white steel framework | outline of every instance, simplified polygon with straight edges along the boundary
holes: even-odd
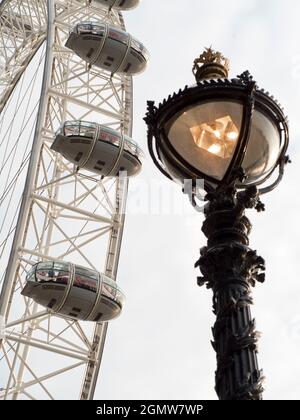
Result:
[[[112,278],[116,278],[123,231],[128,184],[127,178],[105,179],[80,170],[50,149],[56,130],[65,120],[86,120],[105,124],[130,136],[132,131],[132,77],[110,74],[88,65],[64,46],[71,29],[80,21],[105,21],[125,29],[122,14],[94,5],[88,1],[20,0],[8,0],[1,3],[0,10],[0,112],[5,109],[25,70],[41,48],[45,48],[44,70],[33,141],[30,156],[27,161],[28,169],[18,219],[6,238],[14,236],[7,264],[0,266],[3,273],[2,291],[0,300],[1,330],[0,377],[0,399],[56,399],[69,398],[92,399],[94,395],[107,331],[107,323],[93,325],[53,315],[27,298],[20,295],[27,273],[35,262],[59,259],[80,264],[104,273]],[[13,176],[9,185],[13,185],[17,177]]]

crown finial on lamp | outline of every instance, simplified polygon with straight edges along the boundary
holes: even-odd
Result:
[[[227,78],[229,73],[229,60],[222,55],[222,53],[213,50],[211,46],[210,48],[205,48],[205,51],[201,54],[199,58],[195,59],[194,63],[193,72],[196,78],[196,81],[199,82],[205,79],[212,79]]]

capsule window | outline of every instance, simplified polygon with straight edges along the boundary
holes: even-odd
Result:
[[[128,139],[127,138],[124,142],[124,150],[129,152],[134,155],[137,153],[137,146]]]
[[[52,261],[50,262],[44,262],[38,263],[37,268],[38,269],[49,269],[53,268],[54,263]]]
[[[102,35],[105,31],[105,26],[103,25],[99,25],[92,22],[90,23],[84,23],[77,25],[77,33],[92,33],[98,35]]]
[[[88,269],[80,266],[76,266],[75,269],[76,274],[82,275],[93,279],[98,280],[98,273],[96,271]]]
[[[115,300],[115,295],[116,297],[117,288],[114,286],[116,285],[110,284],[114,282],[111,282],[109,285],[107,282],[107,278],[102,284],[102,288],[101,293],[112,300]]]
[[[65,124],[64,129],[64,135],[66,136],[70,136],[79,135],[79,124]]]
[[[54,262],[54,269],[59,270],[65,271],[69,271],[69,264],[66,262]]]
[[[80,136],[87,137],[92,139],[94,138],[95,130],[95,125],[93,124],[89,124],[85,123],[80,125]]]
[[[64,123],[63,130],[63,135],[68,137],[71,136],[79,136],[93,138],[97,124],[95,123],[91,123],[83,121],[69,121]],[[77,139],[72,139],[71,142],[76,142],[80,143],[82,141]]]
[[[133,38],[132,37],[131,43],[131,47],[135,50],[140,53],[143,51],[143,46],[137,39]]]
[[[43,263],[39,263],[36,267],[36,281],[42,283],[46,282],[53,281],[54,274],[53,269],[54,263],[52,262],[41,262]]]
[[[95,35],[102,35],[104,31],[103,32],[101,27],[97,25],[93,25],[91,33]]]
[[[62,284],[67,284],[69,279],[69,268],[68,264],[62,264],[50,262],[45,262],[47,263],[40,263],[37,265],[36,272],[36,281],[42,283],[48,282],[52,282]],[[61,267],[63,270],[58,269]]]
[[[120,42],[126,45],[127,45],[128,39],[128,34],[125,32],[118,31],[118,30],[114,28],[110,28],[109,31],[108,37],[113,40]]]
[[[82,33],[85,32],[90,32],[92,29],[92,25],[88,24],[81,24],[77,26],[77,31]]]
[[[54,270],[54,277],[53,281],[59,284],[67,284],[69,279],[69,272],[62,271],[56,270]]]
[[[82,267],[76,266],[75,269],[75,275],[74,286],[77,287],[87,290],[91,291],[94,293],[98,292],[97,291],[98,279],[98,275],[95,271],[87,269]]]
[[[120,136],[115,134],[115,133],[108,131],[105,126],[105,130],[102,128],[100,135],[100,141],[105,141],[117,146],[121,145],[120,144]]]
[[[35,279],[35,267],[33,267],[28,273],[26,277],[26,280],[29,281],[34,281]]]
[[[74,286],[83,289],[96,293],[97,291],[97,281],[93,279],[88,278],[81,275],[75,274]]]
[[[53,276],[51,276],[52,270],[51,271],[45,270],[37,270],[36,273],[36,281],[40,283],[49,282],[49,281],[53,281]]]

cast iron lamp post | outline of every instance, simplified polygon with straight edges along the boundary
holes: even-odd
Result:
[[[192,180],[191,203],[197,208],[197,179],[203,179],[206,193],[205,220],[202,230],[208,239],[208,245],[200,250],[201,257],[195,266],[200,268],[202,276],[197,279],[200,286],[205,285],[213,290],[213,308],[217,318],[213,331],[214,340],[213,345],[217,355],[216,391],[220,400],[261,400],[263,391],[262,382],[263,378],[257,362],[257,341],[259,336],[255,329],[255,322],[251,316],[250,307],[252,303],[251,289],[256,283],[264,281],[265,262],[249,246],[250,221],[245,215],[245,209],[254,208],[258,211],[264,211],[259,196],[275,188],[282,179],[284,168],[289,159],[286,155],[288,144],[288,123],[281,107],[268,92],[258,88],[250,73],[246,72],[234,79],[228,80],[229,63],[221,54],[207,48],[199,59],[195,60],[193,71],[196,78],[196,85],[184,88],[157,106],[152,102],[148,101],[148,111],[145,120],[148,126],[148,143],[151,156],[156,166],[165,176],[184,185],[186,180]]]

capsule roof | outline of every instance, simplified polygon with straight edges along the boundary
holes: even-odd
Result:
[[[149,57],[149,53],[142,43],[128,33],[120,29],[105,23],[89,22],[83,22],[76,25],[67,40],[66,45],[69,48],[81,58],[90,64],[108,71],[113,74],[116,73],[132,75],[141,73],[145,70]]]

